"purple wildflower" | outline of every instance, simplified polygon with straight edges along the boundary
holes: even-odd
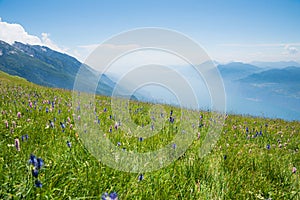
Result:
[[[292,169],[292,173],[296,173],[297,170],[296,167],[293,167]]]
[[[172,145],[173,150],[174,149],[176,148],[176,144],[174,142]]]
[[[19,150],[20,152],[20,143],[18,138],[16,138],[15,141],[15,146],[18,152]]]
[[[18,112],[17,115],[17,116],[20,120],[21,116],[21,112]]]

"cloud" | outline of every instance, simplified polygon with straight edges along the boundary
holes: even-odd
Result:
[[[97,44],[81,45],[77,46],[76,48],[69,51],[67,51],[71,54],[76,56],[79,60],[83,62],[87,59],[89,55],[91,55],[96,48],[101,46],[101,47],[103,50],[102,51],[111,53],[121,51],[125,51],[135,49],[140,47],[139,45],[135,44],[120,45],[118,44],[99,44],[95,43]]]
[[[12,44],[16,41],[26,44],[46,46],[54,50],[61,52],[65,52],[65,51],[57,46],[49,37],[50,35],[47,33],[43,33],[41,34],[41,38],[37,36],[29,34],[30,33],[26,32],[22,25],[14,23],[10,23],[4,22],[0,17],[0,40],[2,40],[10,44]]]
[[[296,47],[288,45],[285,46],[285,51],[287,54],[294,55],[298,53],[299,51]]]
[[[219,44],[219,46],[232,47],[277,47],[294,46],[300,46],[300,43],[255,43],[251,44],[235,43],[226,43],[224,44]]]

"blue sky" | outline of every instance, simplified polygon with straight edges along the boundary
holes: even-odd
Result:
[[[171,29],[181,32],[189,36],[205,48],[209,55],[214,59],[221,62],[238,61],[248,62],[255,61],[277,61],[282,60],[286,61],[293,60],[300,62],[300,0],[294,0],[242,0],[238,1],[226,0],[199,1],[194,0],[180,1],[173,0],[157,1],[133,0],[123,1],[119,0],[105,1],[88,0],[84,1],[68,0],[54,0],[48,1],[28,0],[24,1],[16,0],[0,0],[0,14],[1,20],[6,26],[0,26],[2,33],[2,40],[8,37],[9,30],[3,33],[4,28],[9,28],[10,23],[21,25],[28,35],[40,38],[41,42],[66,52],[83,60],[93,46],[120,32],[140,27],[159,27]]]

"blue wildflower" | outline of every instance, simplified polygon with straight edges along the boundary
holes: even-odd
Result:
[[[143,140],[142,136],[141,138],[140,136],[139,141],[142,142]]]
[[[46,109],[46,113],[50,112],[49,111],[48,106]]]
[[[101,199],[104,200],[108,200],[108,193],[106,191],[103,195],[102,193]]]
[[[109,195],[110,199],[113,200],[117,200],[118,198],[118,196],[116,192],[111,192]]]
[[[138,178],[138,181],[142,181],[144,177],[143,178],[143,174],[140,174]]]
[[[65,129],[65,124],[61,122],[60,121],[61,128],[64,129]]]
[[[176,148],[176,144],[174,142],[172,145],[173,150],[174,149]]]
[[[39,173],[37,169],[33,169],[32,171],[32,175],[36,178],[38,177],[38,173]]]
[[[37,164],[36,165],[37,169],[40,169],[44,164],[44,160],[43,162],[42,158],[38,158],[37,160]]]
[[[38,180],[35,181],[35,186],[39,188],[42,188],[42,183]]]
[[[25,139],[28,140],[29,138],[28,134],[25,134]]]
[[[223,157],[225,161],[227,159],[227,155],[225,155]]]
[[[121,142],[119,142],[118,141],[117,146],[121,146]]]
[[[67,145],[70,149],[71,147],[71,142],[69,141],[67,141]]]
[[[267,144],[266,148],[269,150],[271,148],[270,144]]]
[[[172,123],[174,123],[174,119],[175,120],[172,116],[170,116],[169,121]]]
[[[37,159],[35,155],[32,154],[30,155],[29,164],[33,164],[31,165],[35,166],[37,165]]]

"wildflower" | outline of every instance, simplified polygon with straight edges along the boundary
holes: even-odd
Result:
[[[7,120],[6,119],[5,124],[6,128],[9,128],[9,125]]]
[[[53,123],[50,119],[49,121],[51,129],[52,128],[54,128],[54,121]]]
[[[293,167],[292,169],[292,173],[296,173],[297,170],[296,167]]]
[[[172,145],[173,150],[174,149],[176,148],[176,144],[174,142]]]
[[[105,107],[103,111],[106,112],[107,110]]]
[[[173,110],[170,111],[170,116],[172,116],[173,112]]]
[[[38,177],[38,173],[39,173],[37,169],[33,169],[32,171],[32,175],[36,178]]]
[[[172,123],[174,123],[174,119],[175,120],[172,116],[170,116],[169,121]]]
[[[67,145],[70,149],[71,147],[71,142],[69,141],[67,141]]]
[[[246,128],[246,133],[250,132],[249,131],[249,128],[247,126]]]
[[[143,140],[142,136],[141,138],[140,136],[139,141],[142,142]]]
[[[42,188],[42,183],[38,180],[35,181],[35,186],[39,188]]]
[[[118,141],[117,146],[121,146],[121,143],[119,142]]]
[[[44,161],[40,158],[37,158],[37,162],[36,165],[37,169],[39,169],[44,165]]]
[[[49,112],[49,108],[47,106],[45,111],[46,111],[47,114]]]
[[[114,127],[117,131],[118,127],[118,123],[116,122],[114,126]]]
[[[15,141],[15,146],[18,152],[19,150],[20,152],[20,143],[18,138],[16,138]]]
[[[227,155],[225,155],[223,157],[225,161],[227,159]]]
[[[199,141],[201,134],[200,136],[200,132],[198,132],[197,138]]]
[[[35,166],[37,165],[37,159],[35,155],[32,154],[30,155],[29,164],[31,164]]]
[[[65,124],[61,122],[60,121],[61,128],[64,129],[65,129]]]
[[[144,177],[143,178],[143,174],[140,174],[138,178],[138,181],[142,181]]]
[[[267,144],[266,148],[269,150],[271,148],[270,144]]]
[[[112,126],[110,126],[109,131],[111,134],[112,130]]]
[[[116,192],[113,192],[109,194],[110,199],[113,200],[118,200],[118,196]]]
[[[108,193],[104,192],[106,193],[102,194],[101,199],[104,200],[108,200]]]
[[[21,116],[21,112],[18,112],[17,115],[17,116],[20,120]]]

